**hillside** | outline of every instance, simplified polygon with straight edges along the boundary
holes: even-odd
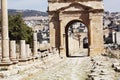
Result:
[[[47,16],[48,15],[47,12],[45,12],[34,10],[20,10],[12,9],[8,9],[9,16],[10,15],[22,14],[23,17],[36,16]]]

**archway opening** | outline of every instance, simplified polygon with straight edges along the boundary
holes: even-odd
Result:
[[[89,47],[88,32],[88,28],[85,24],[78,20],[74,20],[70,22],[69,22],[66,27],[65,31],[66,37],[66,56],[69,57],[81,57],[88,56]]]

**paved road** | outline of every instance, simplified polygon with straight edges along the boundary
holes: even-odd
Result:
[[[24,80],[85,80],[89,71],[90,65],[90,59],[86,57],[87,58],[83,57],[85,58],[68,58],[64,60],[58,64],[54,66],[52,66],[52,67],[45,70],[46,71],[36,73],[36,74],[31,76]]]

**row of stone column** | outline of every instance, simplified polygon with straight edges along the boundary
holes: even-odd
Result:
[[[7,55],[2,52],[2,57],[1,62],[2,66],[4,64],[8,65],[9,64],[16,63],[20,61],[20,62],[24,62],[30,60],[30,59],[34,59],[38,57],[38,55],[37,48],[38,50],[37,41],[37,33],[34,33],[33,36],[33,52],[32,52],[29,44],[26,44],[25,40],[20,40],[20,44],[19,51],[20,51],[17,55],[16,48],[16,41],[15,40],[11,40],[9,44],[9,41],[8,44],[9,45],[7,49],[6,47],[6,49],[10,50],[5,52],[9,53]],[[7,58],[6,62],[4,59],[4,58]],[[4,61],[2,61],[3,59]]]
[[[20,43],[20,51],[18,55],[16,52],[16,42],[17,41],[13,40],[11,41],[10,42],[10,59],[13,63],[17,63],[18,61],[23,62],[29,60],[33,58],[32,55],[30,47],[30,45],[25,43],[25,40],[21,40]]]
[[[10,61],[17,62],[16,58],[17,60],[16,51],[16,46],[15,41],[10,41],[10,47],[9,46],[9,42],[8,27],[8,17],[7,4],[7,0],[0,0],[1,2],[0,1],[1,8],[1,12],[2,26],[1,31],[2,29],[1,33],[2,31],[2,57],[0,65],[6,64],[4,65],[12,64],[12,62]],[[29,48],[28,50],[29,46],[30,45],[26,45],[26,48],[25,45],[25,41],[23,40],[21,40],[20,55],[19,54],[20,61],[24,61],[27,60],[30,54],[29,53]],[[34,41],[33,45],[34,43],[33,50],[33,55],[31,55],[35,57],[37,54],[37,35],[38,34],[34,33],[34,37],[32,38],[34,38],[33,41],[34,39],[33,43]],[[10,52],[9,50],[10,49]]]

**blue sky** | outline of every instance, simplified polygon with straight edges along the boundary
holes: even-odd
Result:
[[[32,9],[42,11],[46,11],[47,9],[48,3],[47,5],[47,0],[8,0],[8,8],[11,9]]]
[[[120,12],[120,0],[103,0],[104,4],[104,7],[106,11],[117,12],[115,11]]]
[[[33,9],[42,11],[46,11],[47,10],[47,6],[48,6],[47,0],[8,0],[8,8],[11,9]],[[104,2],[105,10],[107,11],[116,12],[116,11],[120,12],[120,0],[103,0]]]

